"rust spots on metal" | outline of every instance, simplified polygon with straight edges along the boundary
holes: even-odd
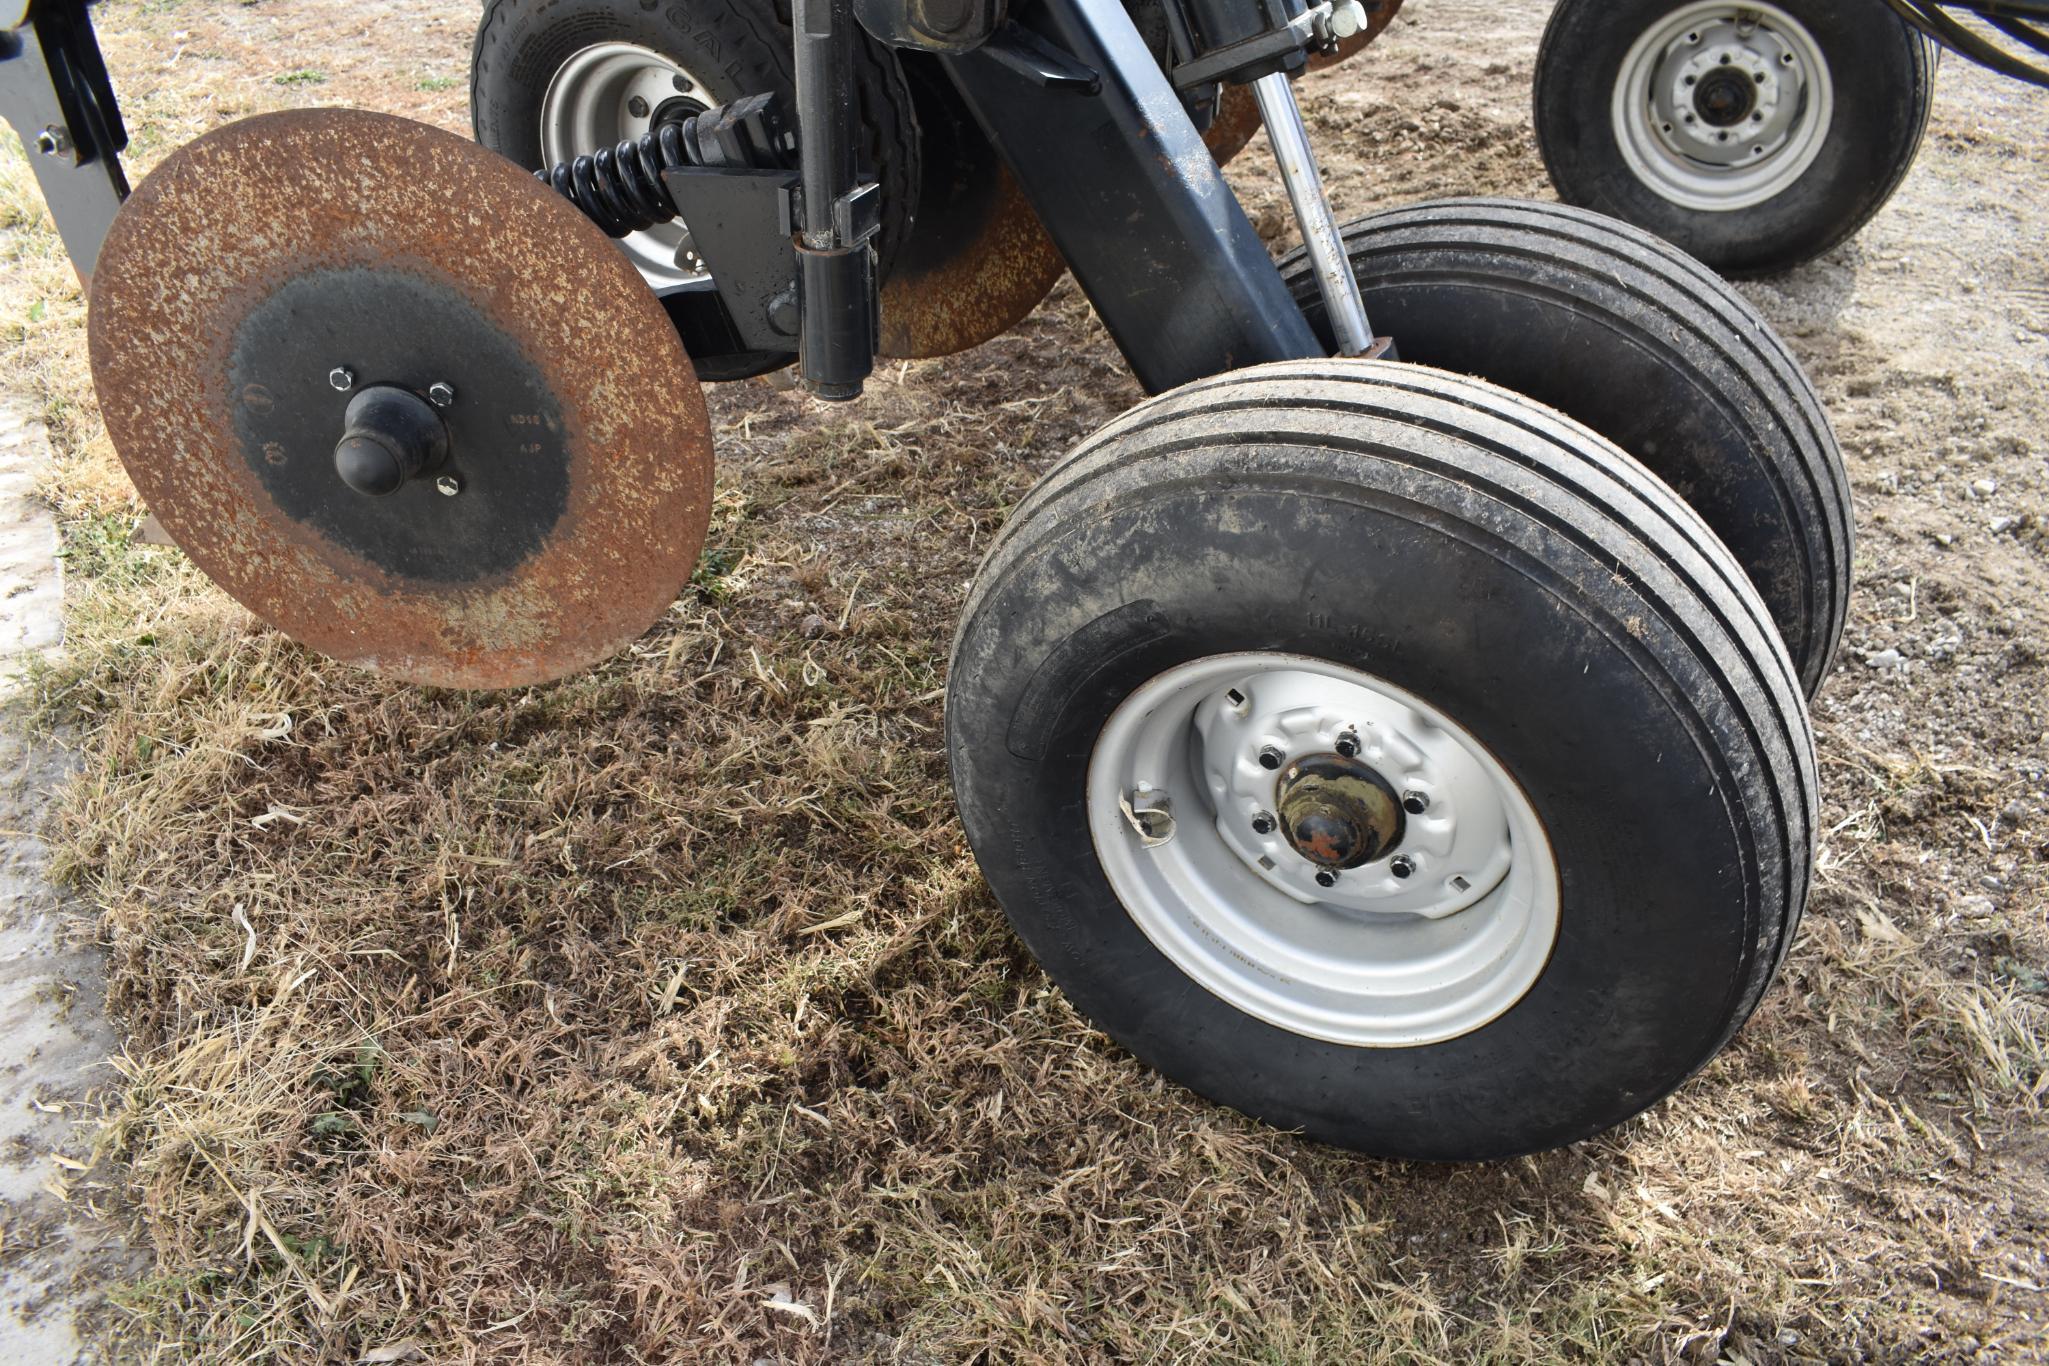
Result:
[[[917,359],[955,354],[999,336],[1016,326],[1043,300],[1065,271],[1065,261],[1043,228],[1024,193],[1006,168],[991,166],[995,184],[977,221],[928,266],[902,258],[882,290],[880,354],[890,358]]]
[[[360,111],[308,109],[244,119],[174,152],[126,204],[106,241],[91,300],[90,347],[96,390],[115,446],[151,512],[214,582],[271,625],[329,656],[416,683],[467,688],[524,687],[594,665],[630,643],[666,611],[693,569],[708,527],[712,479],[711,437],[703,398],[671,323],[628,262],[585,217],[510,162],[464,139],[409,120]],[[402,577],[372,563],[276,507],[260,480],[236,424],[235,407],[268,403],[269,393],[231,392],[230,359],[243,321],[288,283],[312,272],[355,268],[406,273],[462,296],[519,348],[562,415],[569,488],[566,509],[536,551],[507,574],[456,584]]]
[[[968,224],[946,221],[941,241],[924,225],[935,217],[922,212],[919,227],[882,291],[880,355],[901,360],[953,355],[1004,334],[1032,312],[1065,272],[1065,263],[1019,186],[983,143],[995,188],[980,195],[984,207]],[[1221,166],[1241,151],[1261,125],[1256,102],[1247,87],[1228,85],[1204,142]],[[1335,53],[1312,56],[1312,70],[1348,60],[1382,33],[1399,10],[1404,0],[1382,0],[1370,12],[1368,28],[1341,43]]]

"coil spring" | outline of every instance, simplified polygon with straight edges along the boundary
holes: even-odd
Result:
[[[638,139],[536,172],[536,177],[576,205],[610,237],[621,238],[676,219],[680,213],[662,178],[663,171],[697,164],[691,145],[696,117],[680,121],[662,123]]]

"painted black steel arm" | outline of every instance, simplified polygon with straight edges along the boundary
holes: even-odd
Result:
[[[105,236],[129,188],[119,157],[129,142],[84,0],[0,0],[0,114],[18,133],[65,246],[81,278],[89,280]]]
[[[962,96],[1008,164],[1142,384],[1151,392],[1253,364],[1325,354],[1180,100],[1119,0],[1034,0],[1012,8],[1010,22],[983,48],[942,59]],[[1046,67],[1042,46],[1057,50],[1070,77],[1075,67],[1095,74],[1096,81],[1035,79],[1030,72]],[[1013,59],[1004,47],[1034,52],[1031,62]]]

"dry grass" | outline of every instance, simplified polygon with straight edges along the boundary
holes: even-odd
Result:
[[[1425,1168],[1364,1161],[1249,1124],[1147,1074],[1076,1017],[1007,932],[963,845],[947,794],[939,731],[945,647],[980,546],[1039,468],[1137,394],[1071,287],[1020,332],[957,362],[890,368],[863,406],[835,411],[756,383],[714,392],[723,480],[707,564],[678,605],[626,658],[552,688],[479,696],[405,690],[324,662],[255,625],[172,552],[135,544],[133,502],[96,422],[81,353],[82,308],[15,156],[0,151],[0,338],[10,383],[54,419],[72,584],[70,658],[39,680],[41,706],[81,736],[85,766],[60,808],[64,872],[100,916],[127,1053],[100,1140],[124,1170],[157,1267],[123,1295],[127,1352],[193,1361],[1343,1361],[2010,1359],[2043,1351],[2045,1022],[2041,891],[2043,676],[2039,655],[1904,704],[1970,709],[1979,748],[1937,757],[1863,708],[1862,673],[1819,713],[1829,787],[1821,887],[1784,979],[1733,1048],[1670,1103],[1598,1143],[1497,1167]],[[293,27],[324,6],[109,2],[101,17],[148,156],[225,115],[314,95],[452,118],[461,94],[433,88],[470,8],[412,0],[383,47]],[[1396,132],[1379,195],[1456,175],[1449,148],[1499,148],[1528,192],[1536,174],[1507,114],[1444,115],[1440,104]],[[1864,573],[1882,580],[1900,555],[1881,536]],[[318,65],[329,78],[309,91],[272,76]],[[1891,602],[1871,588],[1859,610],[1864,634]],[[427,64],[408,35],[436,33]]]

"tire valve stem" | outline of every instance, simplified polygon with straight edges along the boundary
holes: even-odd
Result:
[[[1129,795],[1120,796],[1119,805],[1126,820],[1146,848],[1156,848],[1169,842],[1176,832],[1170,797],[1141,781]]]

